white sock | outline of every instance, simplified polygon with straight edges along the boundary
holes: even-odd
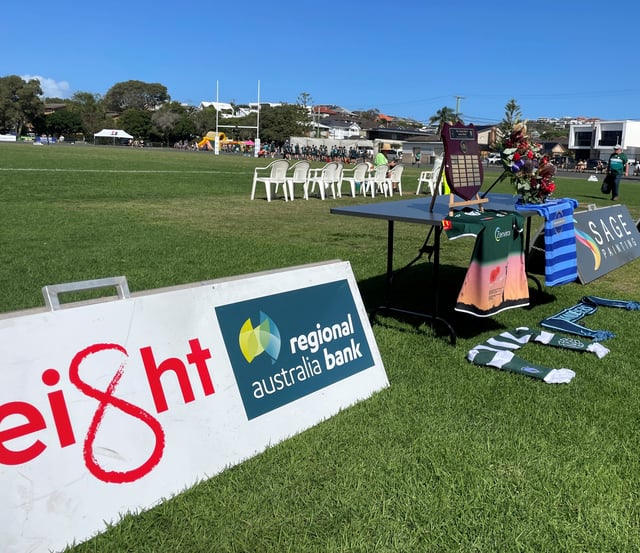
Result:
[[[544,382],[551,384],[564,383],[568,383],[575,377],[575,372],[569,369],[562,368],[560,369],[554,369],[549,372],[544,378]]]
[[[599,357],[597,358],[602,358],[607,355],[610,351],[610,350],[601,344],[597,342],[596,342],[589,344],[586,351],[593,352]]]

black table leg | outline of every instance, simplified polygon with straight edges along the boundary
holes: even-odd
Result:
[[[434,257],[432,268],[433,281],[432,290],[432,298],[434,313],[431,314],[402,309],[391,306],[391,294],[394,276],[393,265],[394,231],[394,221],[388,220],[387,245],[387,260],[385,284],[385,305],[379,306],[370,313],[370,319],[372,323],[376,313],[380,311],[393,312],[444,324],[448,330],[450,341],[452,345],[456,345],[456,335],[455,331],[449,322],[438,315],[439,311],[438,298],[439,267],[440,259],[440,239],[442,231],[442,227],[431,227],[429,234],[425,243],[421,249],[419,255],[406,266],[398,270],[398,272],[403,270],[414,263],[426,252],[433,253]],[[431,248],[425,245],[434,229],[434,244]]]
[[[528,268],[529,263],[531,232],[531,217],[526,217],[525,245],[524,251],[526,252],[525,259],[525,273],[529,279],[533,280],[537,287],[539,292],[543,291],[542,290],[542,286],[540,282],[536,277],[529,273]]]

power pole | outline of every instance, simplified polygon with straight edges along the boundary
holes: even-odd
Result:
[[[456,100],[456,107],[455,114],[457,119],[460,113],[460,100],[464,99],[464,97],[460,96],[455,96]]]

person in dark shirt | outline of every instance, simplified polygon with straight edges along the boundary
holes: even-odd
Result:
[[[619,192],[620,182],[622,175],[628,176],[628,157],[623,153],[620,145],[616,144],[614,148],[614,152],[610,155],[607,166],[607,172],[613,176],[611,192],[612,196],[611,199],[615,201],[619,199]]]

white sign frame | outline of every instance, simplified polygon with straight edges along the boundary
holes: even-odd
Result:
[[[140,293],[121,299],[69,305],[53,312],[39,309],[0,316],[0,478],[0,542],[5,553],[37,553],[60,550],[71,543],[82,542],[105,529],[105,523],[116,524],[124,513],[140,512],[312,426],[390,385],[349,262],[335,261]],[[362,366],[350,374],[248,419],[246,401],[238,389],[238,367],[231,364],[232,351],[239,341],[223,338],[223,332],[233,338],[234,328],[223,329],[216,311],[267,298],[276,323],[285,328],[279,307],[293,291],[301,297],[325,289],[321,286],[338,287],[353,299],[354,313],[340,314],[344,298],[326,298],[322,303],[335,304],[336,326],[350,336],[331,339],[318,322],[317,336],[325,332],[325,357],[352,351],[355,359],[345,359],[341,370],[358,361]],[[305,320],[297,346],[306,346],[304,363],[317,364],[318,381],[328,373],[319,352],[313,355],[304,337],[309,325]],[[282,350],[295,349],[291,336],[282,336]],[[296,385],[307,377],[291,368],[287,374],[298,374]],[[265,367],[277,364],[261,355]],[[296,316],[289,316],[288,324],[296,324]],[[301,308],[301,321],[308,313]],[[292,306],[282,305],[283,314]]]

